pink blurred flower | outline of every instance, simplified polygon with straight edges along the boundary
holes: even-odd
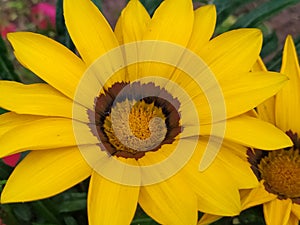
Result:
[[[9,156],[7,156],[3,158],[2,159],[4,163],[12,167],[15,167],[16,165],[19,161],[21,157],[21,154],[19,153],[14,154]],[[1,222],[0,224],[1,225]]]
[[[17,28],[15,24],[12,23],[8,23],[8,24],[0,26],[0,31],[2,38],[6,38],[7,33],[16,31]]]
[[[7,225],[3,223],[2,219],[0,219],[0,225]]]
[[[56,10],[55,6],[48,3],[47,3],[41,2],[43,3],[39,3],[31,8],[31,14],[32,22],[40,29],[44,30],[50,28],[55,28],[55,24]]]

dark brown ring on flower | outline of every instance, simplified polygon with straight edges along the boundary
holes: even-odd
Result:
[[[147,151],[157,151],[164,144],[171,144],[181,132],[182,128],[180,125],[180,113],[178,112],[180,105],[179,101],[163,88],[156,86],[152,82],[144,84],[137,82],[129,83],[121,82],[117,82],[109,88],[104,90],[102,94],[95,99],[95,112],[89,112],[90,121],[96,125],[96,134],[94,133],[100,140],[100,147],[104,148],[110,155],[127,158],[133,158],[137,159],[143,157]],[[158,142],[157,145],[150,149],[140,151],[139,149],[129,148],[120,141],[115,132],[120,128],[112,129],[112,110],[117,111],[122,116],[121,111],[129,105],[131,105],[129,116],[136,116],[136,120],[131,118],[128,122],[130,126],[130,130],[137,138],[144,139],[148,138],[150,133],[149,129],[154,129],[158,139],[154,136],[154,142]],[[156,122],[153,126],[147,124],[147,128],[138,123],[147,123],[154,118],[160,118],[160,123]],[[123,123],[116,121],[113,123],[121,126],[123,130]],[[129,136],[124,136],[122,133],[123,138],[128,139],[133,138]],[[137,127],[132,129],[130,121],[133,121],[133,126]],[[125,88],[128,90],[123,93],[121,92],[125,90]],[[165,126],[165,134],[163,131]]]

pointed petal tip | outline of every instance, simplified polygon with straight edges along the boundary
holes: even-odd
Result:
[[[216,11],[216,6],[213,4],[209,4],[201,7],[205,7],[209,10],[217,12]]]
[[[293,40],[292,35],[288,34],[290,35],[287,35],[286,40],[286,42],[290,42],[294,43]]]
[[[13,203],[19,202],[15,200],[10,198],[10,196],[7,196],[6,191],[6,189],[4,188],[1,194],[0,200],[0,204],[4,204]]]
[[[240,29],[236,29],[239,30],[243,31],[245,36],[246,36],[246,35],[250,37],[255,38],[261,42],[261,45],[263,40],[263,35],[261,30],[256,28],[238,28]]]

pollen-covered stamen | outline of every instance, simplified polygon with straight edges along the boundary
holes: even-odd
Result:
[[[261,177],[265,182],[264,184],[267,191],[268,191],[279,196],[279,198],[291,198],[291,199],[300,197],[300,158],[299,151],[292,148],[288,150],[283,150],[273,151],[269,152],[268,156],[262,158],[258,166],[261,176]]]
[[[131,100],[126,99],[125,101],[116,103],[111,110],[111,115],[106,117],[104,127],[104,131],[108,138],[110,143],[114,146],[117,151],[125,151],[133,153],[140,151],[148,151],[153,149],[160,145],[165,138],[166,137],[167,129],[165,121],[165,117],[163,113],[161,108],[156,107],[153,102],[150,104],[144,102],[143,100],[138,102]]]
[[[153,102],[150,104],[148,104],[143,101],[138,101],[140,102],[135,103],[130,112],[129,116],[129,120],[128,122],[130,127],[130,131],[132,132],[134,136],[142,140],[148,139],[152,136],[150,135],[160,136],[159,138],[163,140],[162,136],[165,136],[167,130],[165,122],[165,117],[163,113],[161,108],[156,107]],[[155,135],[156,132],[159,135]]]

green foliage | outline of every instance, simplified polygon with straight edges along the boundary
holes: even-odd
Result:
[[[231,26],[230,29],[234,29],[244,27],[256,27],[266,20],[288,7],[299,2],[300,2],[299,0],[284,0],[286,1],[278,0],[272,0],[259,5],[254,9],[248,13],[244,15],[243,15],[237,19],[236,23]]]
[[[262,208],[261,206],[257,206],[246,210],[242,212],[239,216],[233,217],[224,217],[217,221],[211,224],[212,225],[265,225],[265,221],[264,221],[262,212]]]
[[[13,64],[7,50],[6,44],[0,34],[0,79],[5,80],[11,80],[20,81],[19,77],[18,76],[15,72]]]
[[[56,30],[57,34],[56,36],[58,41],[74,52],[75,51],[75,47],[71,39],[66,27],[64,18],[63,13],[63,0],[57,0],[56,7]]]
[[[153,15],[154,12],[157,7],[161,4],[162,0],[141,0],[141,2],[147,10],[151,16],[152,15]]]

